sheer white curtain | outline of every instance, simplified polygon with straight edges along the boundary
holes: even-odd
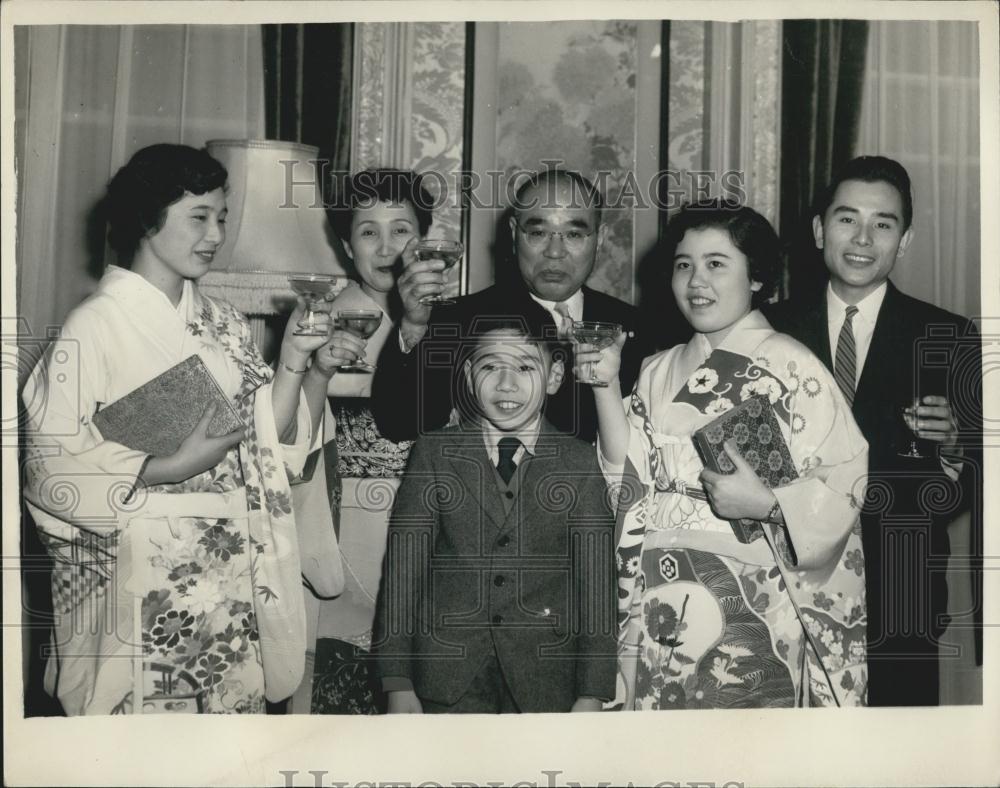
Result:
[[[112,174],[138,149],[154,142],[175,142],[201,146],[210,138],[264,136],[263,57],[260,26],[44,26],[15,28],[16,157],[18,177],[17,225],[18,305],[22,331],[44,338],[48,327],[60,324],[70,310],[93,288],[103,263],[102,228],[89,227],[91,212]],[[22,380],[37,353],[36,343],[27,343],[19,368]]]
[[[980,316],[980,209],[978,25],[971,22],[872,21],[858,154],[882,154],[898,160],[907,168],[913,182],[915,238],[902,261],[895,267],[892,279],[906,293],[969,317]],[[970,630],[971,588],[968,575],[956,567],[958,557],[970,554],[969,516],[964,513],[948,526],[953,560],[948,572],[949,611],[955,618],[943,636],[940,701],[945,705],[982,702],[982,669],[974,666],[972,634]]]
[[[858,154],[882,154],[898,160],[907,168],[914,185],[914,240],[901,264],[895,270],[892,279],[905,292],[967,317],[980,316],[980,209],[978,24],[971,22],[872,21]]]

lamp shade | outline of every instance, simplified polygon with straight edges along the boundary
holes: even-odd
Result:
[[[211,140],[206,145],[208,152],[226,167],[229,175],[227,198],[227,240],[214,259],[211,269],[199,280],[199,288],[209,295],[224,299],[244,313],[255,315],[272,315],[284,310],[282,305],[295,298],[286,278],[291,273],[340,275],[335,291],[347,285],[346,271],[339,258],[340,247],[326,218],[317,171],[318,148],[291,142],[267,140]]]

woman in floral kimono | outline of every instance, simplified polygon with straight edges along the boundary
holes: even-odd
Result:
[[[696,333],[689,343],[647,358],[633,394],[623,402],[616,387],[618,358],[624,339],[602,352],[581,345],[576,363],[595,362],[597,376],[611,385],[596,392],[599,416],[599,456],[610,480],[623,473],[617,554],[619,609],[619,685],[614,707],[628,709],[719,708],[865,704],[866,691],[866,615],[859,510],[866,486],[867,445],[829,372],[802,344],[774,331],[755,307],[771,296],[777,278],[778,240],[768,222],[750,208],[714,200],[685,207],[671,222],[666,239],[674,298]],[[761,481],[730,438],[724,445],[736,468],[727,476],[705,469],[692,441],[693,433],[754,394],[768,396],[799,478],[772,491]],[[752,520],[747,541],[739,541],[730,520]]]
[[[315,372],[307,371],[310,355],[328,340],[285,333],[276,372],[265,364],[251,339],[247,321],[229,305],[199,294],[195,281],[207,271],[224,240],[226,169],[204,152],[180,145],[153,145],[138,152],[108,186],[109,238],[120,265],[109,266],[93,294],[70,314],[60,335],[26,383],[26,499],[54,565],[52,580],[55,628],[45,685],[70,715],[161,712],[254,713],[291,695],[301,679],[304,655],[304,618],[297,529],[290,502],[289,483],[301,474],[307,453],[315,447],[330,366],[355,358],[359,341],[343,336]],[[95,412],[196,353],[236,407],[244,427],[229,435],[209,437],[210,408],[172,456],[152,456],[103,438],[91,420]],[[335,549],[332,533],[310,535],[315,550]],[[290,323],[302,315],[300,303]]]

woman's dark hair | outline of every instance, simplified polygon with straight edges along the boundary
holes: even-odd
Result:
[[[226,169],[204,150],[177,144],[156,144],[141,149],[117,172],[108,185],[104,206],[109,225],[108,239],[121,267],[130,267],[141,239],[162,228],[167,208],[187,193],[199,195],[225,187],[228,175]]]
[[[339,238],[344,242],[349,242],[353,218],[357,209],[366,207],[376,202],[383,202],[411,206],[417,219],[419,236],[425,236],[432,222],[433,216],[434,199],[423,185],[422,176],[412,171],[386,168],[365,170],[337,181],[333,198],[327,205],[327,214],[331,225]]]
[[[767,302],[775,292],[781,273],[780,243],[775,231],[767,219],[753,209],[732,200],[721,198],[685,204],[669,221],[664,240],[665,258],[671,271],[677,247],[688,231],[715,228],[726,231],[733,244],[748,259],[749,280],[761,283],[760,291],[752,293],[751,305],[755,310]]]

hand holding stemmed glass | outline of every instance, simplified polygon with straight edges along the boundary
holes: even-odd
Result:
[[[361,340],[367,340],[376,332],[382,322],[383,314],[379,309],[345,309],[338,312],[334,324],[336,328],[344,331]],[[362,355],[358,355],[353,362],[339,366],[340,371],[361,372],[375,372],[375,366],[363,360]]]
[[[900,457],[919,459],[929,456],[920,452],[917,441],[922,440],[938,443],[944,449],[952,449],[958,443],[958,425],[947,397],[939,395],[915,395],[911,405],[903,409],[903,419],[913,436],[907,450],[898,452]]]
[[[579,381],[597,387],[607,387],[610,379],[617,376],[620,360],[620,351],[625,339],[621,324],[596,321],[575,321],[572,326],[571,337],[576,345],[575,358],[575,372]],[[602,352],[615,345],[618,352],[610,353]],[[602,369],[602,374],[598,376],[598,369]]]
[[[903,408],[903,419],[912,434],[909,443],[909,447],[905,450],[898,452],[898,456],[911,459],[923,459],[927,456],[920,452],[917,442],[918,420],[917,413],[921,403],[921,397],[915,394],[911,400],[911,404]]]
[[[328,311],[318,308],[323,304],[332,302],[333,290],[340,277],[335,275],[301,273],[288,275],[288,281],[293,291],[304,299],[306,310],[304,316],[293,333],[297,336],[326,336],[328,332],[328,326],[320,324],[316,317],[317,313]]]
[[[436,260],[443,263],[442,275],[446,276],[446,272],[461,260],[464,250],[462,242],[440,239],[424,239],[417,242],[414,251],[414,255],[417,261],[422,262]],[[420,303],[426,306],[433,305],[454,304],[455,300],[440,294],[433,294],[420,297]]]

